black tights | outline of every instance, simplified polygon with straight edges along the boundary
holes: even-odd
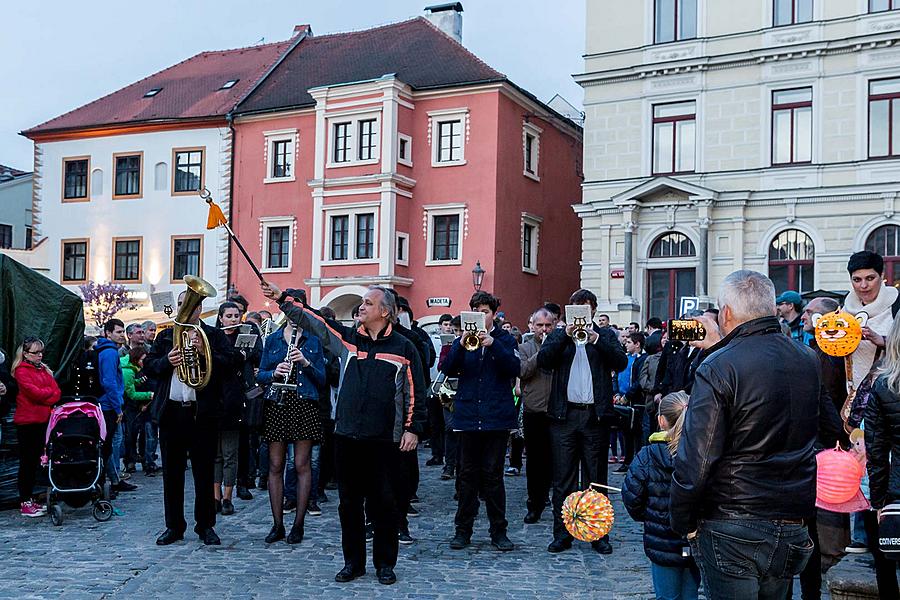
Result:
[[[285,442],[273,442],[268,443],[269,451],[268,491],[273,518],[276,525],[283,525],[284,472],[287,446]],[[308,440],[294,442],[294,464],[297,477],[297,505],[293,527],[303,526],[311,486],[311,466],[310,459],[313,442]]]

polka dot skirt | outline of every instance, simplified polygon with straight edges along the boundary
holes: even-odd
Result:
[[[289,442],[309,440],[320,442],[323,437],[323,430],[317,403],[291,395],[280,406],[272,401],[265,404],[263,437],[267,442]]]

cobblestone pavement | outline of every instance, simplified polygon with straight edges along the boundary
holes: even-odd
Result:
[[[449,549],[455,505],[452,482],[439,481],[440,467],[424,467],[427,450],[421,450],[420,518],[410,519],[415,545],[401,546],[395,586],[378,585],[370,562],[367,576],[349,584],[336,584],[332,577],[342,567],[336,491],[329,492],[329,502],[322,505],[323,516],[306,518],[306,538],[300,546],[289,546],[282,542],[267,546],[263,541],[272,523],[266,493],[255,489],[253,501],[235,500],[236,514],[219,518],[216,528],[224,545],[206,548],[188,528],[186,540],[165,548],[155,546],[155,538],[163,529],[162,478],[146,478],[139,472],[131,478],[141,489],[121,494],[115,505],[122,514],[105,523],[96,523],[87,507],[67,513],[64,525],[54,528],[48,519],[24,519],[15,511],[0,512],[0,598],[178,598],[299,598],[319,596],[323,598],[516,598],[653,598],[649,567],[641,546],[640,527],[628,517],[615,493],[616,524],[611,535],[614,552],[611,556],[598,556],[588,544],[577,543],[571,551],[553,555],[545,551],[551,537],[549,509],[537,525],[523,525],[525,476],[506,477],[509,534],[517,549],[503,554],[490,547],[486,519],[482,510],[469,548],[460,552]],[[623,476],[610,474],[612,486],[621,482]]]

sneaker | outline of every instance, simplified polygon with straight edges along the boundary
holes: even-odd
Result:
[[[374,538],[374,524],[367,524],[365,531],[365,539],[367,543],[371,543]]]
[[[508,476],[518,476],[520,473],[520,469],[515,467],[508,467],[505,471],[505,475]]]
[[[426,461],[426,466],[436,466],[443,465],[444,463],[443,459],[444,458],[435,456]]]
[[[234,515],[235,509],[232,501],[228,499],[223,499],[221,504],[222,508],[221,513],[223,516]]]
[[[135,485],[121,479],[118,483],[113,485],[112,489],[118,492],[128,492],[137,490],[138,486]]]
[[[126,481],[131,478],[131,473],[127,471],[124,471],[119,474],[120,481]]]
[[[410,505],[408,508],[407,512],[407,516],[410,518],[414,518],[419,517],[419,511],[414,507]]]
[[[318,495],[318,504],[330,502],[329,501],[329,499],[327,495],[324,490],[321,490]]]
[[[844,551],[851,554],[864,554],[869,552],[867,545],[858,541],[852,541],[851,544],[846,547]]]
[[[617,457],[613,455],[608,460],[608,464],[616,464],[617,462]]]
[[[135,473],[137,469],[134,463],[129,463],[125,468],[125,473],[130,474]]]
[[[629,469],[629,465],[622,463],[618,468],[613,471],[613,473],[622,474],[627,473]]]
[[[309,502],[307,509],[307,513],[312,516],[321,516],[322,512],[321,508],[320,508],[316,502]]]
[[[413,494],[410,499],[409,501],[411,504],[420,503],[420,498],[415,494]]]
[[[31,518],[40,517],[46,515],[46,508],[39,504],[29,501],[20,503],[20,515]]]
[[[455,476],[455,470],[454,466],[446,465],[442,471],[440,478],[442,480],[452,480]]]
[[[294,512],[297,507],[296,500],[284,499],[283,504],[283,512],[285,513]]]
[[[408,531],[401,531],[398,535],[398,543],[405,545],[409,545],[413,544],[415,540],[411,536]]]

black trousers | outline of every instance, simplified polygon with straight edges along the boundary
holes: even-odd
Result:
[[[644,446],[644,441],[642,437],[644,409],[641,405],[634,408],[634,419],[630,424],[630,428],[624,431],[625,441],[625,464],[630,465],[635,455]]]
[[[243,487],[250,487],[251,473],[254,473],[256,469],[256,458],[251,449],[251,432],[246,426],[242,424],[239,429],[238,448],[237,475],[237,485]]]
[[[500,431],[466,431],[458,433],[460,453],[457,481],[459,497],[455,522],[456,530],[470,537],[479,508],[479,493],[484,499],[486,512],[490,523],[489,532],[491,536],[507,532],[508,523],[505,517],[506,503],[503,469],[505,460],[505,454],[509,434],[506,430]]]
[[[320,495],[324,492],[328,483],[334,480],[335,476],[335,459],[334,432],[335,424],[333,420],[329,419],[322,419],[323,433],[323,437],[320,450],[320,460],[318,484],[318,491]]]
[[[527,490],[527,509],[540,514],[544,510],[551,486],[551,447],[549,429],[549,418],[546,413],[537,413],[523,412],[523,425],[525,445],[527,456],[526,470]]]
[[[439,397],[432,395],[427,399],[427,410],[430,434],[431,448],[431,453],[432,457],[443,459],[445,454],[445,427],[443,411],[443,407]]]
[[[587,405],[576,405],[569,402],[565,419],[561,421],[551,421],[549,430],[552,453],[552,467],[554,523],[554,539],[572,539],[561,518],[562,505],[567,496],[579,489],[579,464],[584,470],[582,477],[582,486],[586,487],[590,483],[608,484],[607,457],[609,450],[610,430],[608,425],[593,419],[591,407]]]
[[[37,473],[44,447],[47,423],[40,423],[36,424],[25,424],[16,426],[19,460],[17,482],[20,503],[32,500],[33,492],[37,477]]]
[[[446,467],[456,468],[459,462],[459,443],[458,441],[459,433],[453,430],[451,421],[452,413],[445,408],[442,408],[443,418],[445,424],[444,433],[444,459]]]
[[[136,464],[138,456],[143,454],[143,449],[146,444],[138,444],[139,435],[143,440],[143,424],[142,413],[139,407],[127,404],[123,408],[123,418],[122,423],[123,431],[124,461],[126,466]]]
[[[869,510],[863,512],[863,520],[869,549],[874,560],[875,574],[880,600],[900,600],[900,588],[897,577],[898,562],[887,558],[879,548],[878,539],[878,530],[877,511]]]
[[[118,416],[115,410],[102,410],[103,414],[107,433],[106,438],[103,442],[101,453],[103,460],[103,468],[99,480],[101,488],[106,481],[107,475],[107,464],[111,459],[113,448],[113,440],[118,424]],[[118,482],[110,482],[114,484]]]
[[[374,526],[373,561],[375,568],[394,567],[397,561],[398,549],[398,530],[402,472],[402,459],[398,444],[392,442],[359,440],[339,435],[334,435],[335,463],[340,501],[339,509],[344,564],[360,570],[366,565],[366,545],[365,536],[366,514]]]
[[[216,424],[196,421],[194,415],[195,405],[182,405],[177,402],[167,401],[160,420],[160,443],[162,454],[165,514],[166,527],[183,534],[187,526],[184,514],[185,471],[189,452],[194,486],[194,531],[199,533],[215,525],[216,506],[213,489],[214,479],[214,464],[217,453],[218,431]]]
[[[411,498],[416,495],[419,483],[420,475],[419,469],[418,456],[416,451],[400,453],[401,468],[399,506],[398,505],[399,527],[400,530],[408,533],[409,528],[408,517],[408,512]]]

